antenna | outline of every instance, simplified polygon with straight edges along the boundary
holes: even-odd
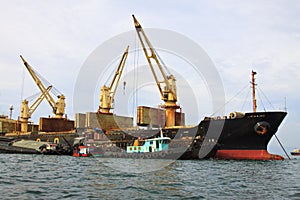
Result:
[[[10,111],[10,119],[12,119],[12,113],[14,109],[13,105],[11,104],[9,109]]]
[[[284,97],[284,111],[287,112],[286,97]]]

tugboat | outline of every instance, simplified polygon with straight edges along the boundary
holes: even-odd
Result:
[[[154,138],[143,140],[135,140],[133,146],[127,146],[127,153],[142,153],[157,152],[168,151],[168,144],[170,143],[171,139],[168,137],[157,137],[159,138]],[[143,145],[139,145],[142,141]]]
[[[137,139],[139,140],[135,140],[133,145],[131,146],[127,146],[126,152],[127,154],[131,154],[133,155],[128,157],[140,158],[162,158],[169,157],[171,156],[169,150],[169,144],[171,140],[171,138],[167,137],[163,137],[163,136],[161,131],[161,135],[159,137],[143,140]]]

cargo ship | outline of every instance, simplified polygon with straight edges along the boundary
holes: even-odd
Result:
[[[180,106],[177,103],[176,84],[176,80],[174,76],[170,74],[166,74],[161,63],[160,58],[147,37],[141,25],[133,15],[134,24],[137,34],[150,67],[162,98],[165,104],[158,108],[152,108],[144,106],[139,106],[137,110],[137,125],[147,127],[147,129],[141,129],[133,126],[133,118],[129,117],[119,116],[111,113],[113,98],[119,80],[128,54],[128,48],[124,54],[113,79],[112,83],[109,87],[105,86],[101,87],[100,105],[97,113],[92,113],[97,120],[96,127],[101,127],[100,134],[102,138],[106,138],[106,142],[100,141],[103,156],[123,157],[127,146],[130,146],[139,138],[145,139],[158,137],[161,129],[163,136],[171,138],[168,154],[172,155],[167,158],[180,159],[201,159],[205,158],[228,159],[267,160],[282,160],[283,156],[271,154],[267,151],[267,146],[269,142],[278,129],[281,123],[287,114],[285,111],[267,112],[257,112],[255,89],[256,84],[255,79],[256,72],[252,71],[252,84],[253,112],[246,113],[236,112],[229,113],[229,116],[217,117],[205,117],[197,126],[186,126],[184,120],[185,114],[181,112]],[[161,74],[162,80],[158,80],[157,72]],[[156,127],[157,129],[148,129],[150,127]]]
[[[281,155],[270,154],[267,150],[268,143],[276,132],[287,113],[279,111],[277,112],[262,112],[240,113],[232,113],[228,116],[220,118],[216,117],[207,117],[200,122],[198,126],[190,127],[184,126],[180,127],[166,128],[162,129],[163,135],[172,139],[169,145],[170,154],[167,158],[188,160],[186,159],[205,159],[209,158],[222,159],[267,160],[281,160],[285,159]],[[103,130],[108,139],[107,143],[102,143],[102,147],[104,157],[125,157],[125,155],[119,153],[124,151],[128,145],[132,145],[137,138],[156,138],[159,134],[159,130],[136,130],[121,128],[122,129]]]

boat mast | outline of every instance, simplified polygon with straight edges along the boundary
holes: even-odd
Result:
[[[252,92],[253,106],[253,111],[255,114],[257,107],[256,101],[256,97],[255,90],[256,90],[255,87],[256,86],[255,79],[255,75],[257,74],[256,72],[252,70],[252,83],[251,81],[252,87]]]

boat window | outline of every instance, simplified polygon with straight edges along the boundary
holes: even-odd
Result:
[[[156,148],[159,148],[159,142],[160,141],[156,140]]]
[[[165,140],[165,142],[164,140],[165,144],[169,144],[170,142],[170,140]]]

